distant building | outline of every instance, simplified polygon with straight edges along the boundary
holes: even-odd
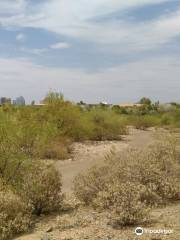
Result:
[[[25,100],[23,96],[19,96],[21,97],[17,97],[16,100],[13,101],[13,103],[14,105],[23,106],[25,105]]]
[[[130,103],[127,103],[123,104],[115,105],[118,106],[122,108],[132,108],[136,107],[139,108],[143,106],[143,104],[136,104]]]
[[[1,97],[0,100],[0,105],[3,105],[7,103],[11,104],[11,98]]]
[[[102,105],[110,105],[105,101],[103,101],[99,103]]]
[[[43,107],[41,106],[46,106],[48,104],[42,103],[36,103],[32,106]]]

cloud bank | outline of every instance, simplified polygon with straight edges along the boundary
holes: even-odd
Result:
[[[99,102],[105,100],[112,103],[126,102],[128,98],[131,101],[136,101],[141,97],[145,95],[150,96],[155,100],[167,101],[167,95],[173,101],[179,101],[179,95],[177,94],[179,87],[179,83],[180,67],[179,69],[180,60],[173,57],[163,58],[159,57],[146,60],[147,61],[138,61],[117,66],[94,73],[90,73],[86,71],[78,69],[56,68],[52,68],[36,65],[29,61],[24,59],[13,60],[5,59],[0,59],[0,79],[4,81],[4,84],[1,84],[0,95],[7,94],[14,96],[21,95],[29,96],[28,101],[32,100],[32,96],[37,100],[41,98],[51,89],[62,92],[69,98],[76,101],[84,100],[88,102]]]

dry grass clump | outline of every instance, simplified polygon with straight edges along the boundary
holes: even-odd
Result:
[[[29,171],[29,173],[25,178],[22,184],[20,192],[21,195],[28,205],[32,206],[32,210],[34,214],[39,215],[43,213],[47,214],[48,213],[59,210],[61,207],[63,200],[63,195],[61,191],[62,184],[61,179],[61,177],[58,171],[51,165],[46,164],[34,163],[34,166]]]
[[[28,230],[31,225],[31,217],[30,212],[27,206],[22,200],[19,196],[15,195],[12,191],[6,189],[1,189],[0,192],[0,238],[1,240],[10,239],[13,235],[25,232]]]
[[[141,194],[141,200],[147,204],[145,205],[156,206],[165,203],[174,198],[178,190],[178,183],[180,180],[177,169],[179,169],[178,159],[175,160],[173,155],[169,153],[171,153],[170,149],[164,147],[160,145],[157,145],[143,151],[131,151],[123,160],[127,162],[122,169],[125,174],[121,173],[124,179],[128,179],[133,182],[137,184],[141,184],[144,188]],[[121,167],[122,163],[118,166]]]
[[[93,201],[97,196],[98,193],[104,189],[106,185],[109,180],[108,176],[109,170],[107,166],[102,166],[104,167],[94,167],[89,169],[86,174],[81,174],[76,177],[74,181],[74,192],[76,196],[79,200],[83,202],[87,205],[91,205]]]
[[[161,143],[161,145],[151,147],[142,151],[130,149],[128,153],[121,156],[116,156],[112,154],[109,155],[104,167],[98,167],[90,169],[86,174],[82,174],[75,178],[74,189],[75,194],[85,205],[90,205],[101,210],[106,210],[110,211],[112,218],[116,220],[121,226],[126,225],[136,224],[141,220],[147,220],[147,208],[152,207],[167,203],[175,199],[180,190],[180,169],[179,160],[177,152],[177,149],[172,148],[170,144],[165,147]]]
[[[117,182],[118,183],[108,184],[106,189],[98,193],[97,198],[93,201],[93,205],[98,208],[103,209],[109,210],[111,215],[111,219],[117,224],[121,226],[132,225],[134,225],[140,222],[147,220],[148,216],[148,210],[145,205],[146,204],[141,201],[141,192],[143,187],[139,184],[139,185],[129,182],[120,184]]]

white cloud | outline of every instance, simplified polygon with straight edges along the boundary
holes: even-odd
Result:
[[[16,40],[20,42],[24,42],[27,38],[25,34],[21,33],[20,33],[16,36]]]
[[[3,1],[4,0],[0,1],[0,14],[6,14],[4,15],[9,14],[17,14],[24,11],[27,4],[28,3],[24,0],[5,0]]]
[[[50,46],[50,48],[55,49],[66,49],[71,47],[71,45],[65,42],[60,42],[55,44],[54,44]]]
[[[92,1],[86,0],[76,0],[78,1],[70,0],[53,0],[50,2],[46,2],[42,8],[42,12],[46,15],[47,19],[49,22],[48,18],[51,19],[51,23],[55,24],[54,20],[62,20],[56,22],[56,25],[62,24],[62,25],[66,24],[75,26],[76,24],[84,22],[86,20],[93,19],[93,18],[113,13],[115,11],[121,12],[122,11],[128,8],[136,7],[141,6],[148,4],[157,4],[163,2],[167,2],[167,0],[112,0],[90,0]]]
[[[114,44],[118,51],[146,50],[150,50],[170,41],[174,38],[180,35],[180,11],[174,12],[174,15],[168,14],[156,20],[144,23],[134,23],[124,22],[123,20],[109,21],[99,23],[90,21],[96,18],[110,14],[117,11],[121,12],[127,9],[148,4],[155,4],[169,1],[167,0],[113,0],[76,0],[78,1],[70,0],[50,0],[41,5],[41,8],[31,11],[31,9],[27,11],[23,11],[19,14],[7,18],[1,17],[0,19],[0,23],[5,26],[12,26],[27,27],[42,28],[60,34],[86,41],[90,41],[99,44],[103,44],[109,47],[113,48]],[[66,43],[63,47],[60,43],[59,48],[67,47]],[[58,47],[55,44],[54,47]]]
[[[49,50],[46,48],[35,48],[29,49],[31,48],[23,48],[25,47],[19,49],[19,50],[25,53],[37,55],[42,55],[42,54],[47,52]]]
[[[78,101],[83,100],[90,102],[99,102],[105,99],[109,102],[119,103],[120,102],[137,101],[140,97],[145,96],[151,97],[155,100],[168,101],[180,101],[179,95],[180,82],[179,84],[180,67],[179,69],[180,59],[173,57],[167,56],[148,59],[125,64],[111,68],[105,69],[98,72],[90,73],[80,69],[52,68],[36,65],[27,60],[17,59],[13,60],[7,59],[0,59],[0,76],[1,82],[0,95],[5,95],[14,97],[21,94],[26,97],[29,102],[32,98],[39,99],[43,97],[50,88],[61,91],[65,94],[65,97]]]

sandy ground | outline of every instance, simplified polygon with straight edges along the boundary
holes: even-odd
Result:
[[[96,240],[100,239],[105,240],[134,240],[139,239],[146,240],[159,240],[163,239],[174,240],[180,240],[180,236],[178,234],[180,231],[179,227],[180,225],[180,205],[173,205],[162,209],[157,209],[152,212],[152,216],[156,220],[149,226],[143,226],[144,228],[151,229],[172,229],[175,233],[167,235],[152,235],[145,234],[139,238],[134,234],[135,227],[131,228],[116,230],[111,227],[107,224],[107,217],[96,213],[91,210],[85,209],[79,210],[80,216],[87,220],[88,218],[88,224],[84,226],[76,226],[65,229],[60,228],[57,222],[57,216],[43,217],[37,223],[33,233],[15,239],[18,240],[80,240],[87,239]],[[78,174],[86,170],[96,164],[102,164],[104,160],[104,157],[112,148],[119,152],[123,152],[129,147],[142,148],[153,143],[154,130],[152,129],[148,131],[143,131],[131,129],[129,135],[123,137],[122,141],[89,142],[81,143],[76,143],[73,145],[72,158],[65,161],[56,161],[55,164],[57,169],[61,172],[63,181],[63,191],[67,194],[72,194],[72,186],[74,177]],[[74,216],[68,215],[67,218],[74,221]],[[52,232],[48,233],[49,228],[52,228]],[[61,216],[65,217],[66,220],[66,216]]]
[[[138,147],[142,148],[152,143],[153,141],[153,137],[154,131],[152,130],[146,131],[142,131],[134,129],[130,129],[130,135],[124,136],[122,141],[110,141],[96,142],[74,143],[72,149],[72,158],[68,160],[64,161],[57,161],[55,164],[57,168],[61,172],[63,181],[63,191],[69,194],[72,190],[71,188],[74,177],[90,168],[95,165],[99,165],[103,163],[105,156],[113,149],[118,152],[122,152],[128,147]]]
[[[107,215],[103,214],[96,213],[89,209],[83,209],[79,211],[79,216],[84,219],[86,219],[84,226],[78,226],[74,223],[71,222],[78,218],[70,215],[63,215],[62,218],[65,221],[70,219],[70,224],[65,226],[59,225],[57,217],[52,218],[52,217],[44,219],[37,224],[35,231],[35,233],[21,237],[15,240],[83,240],[87,239],[92,240],[148,240],[180,240],[180,204],[177,205],[174,205],[152,211],[151,215],[153,220],[149,223],[139,226],[130,227],[122,229],[114,229],[108,224]],[[153,230],[170,230],[169,234],[158,234],[146,232]],[[136,227],[142,227],[144,230],[144,234],[141,236],[136,236],[135,231]],[[52,232],[46,232],[52,227]]]

